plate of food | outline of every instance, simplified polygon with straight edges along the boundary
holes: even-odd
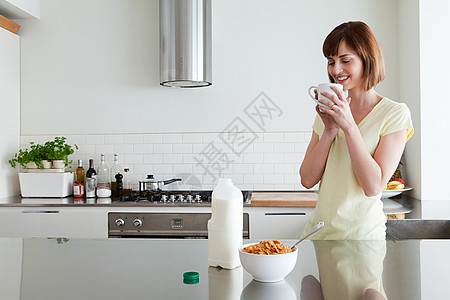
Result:
[[[388,198],[396,196],[401,194],[406,191],[412,190],[412,188],[405,186],[405,182],[400,178],[396,178],[396,179],[389,181],[386,187],[382,192],[382,198]]]

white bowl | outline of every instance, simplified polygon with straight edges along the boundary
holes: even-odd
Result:
[[[297,258],[297,248],[294,248],[293,252],[282,254],[269,255],[253,254],[247,253],[242,251],[243,248],[259,243],[253,243],[249,244],[246,244],[239,247],[239,255],[242,266],[256,281],[265,282],[277,282],[282,280],[292,271],[296,264]]]

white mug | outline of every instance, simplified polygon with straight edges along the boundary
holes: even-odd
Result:
[[[332,93],[336,93],[330,88],[333,86],[341,90],[343,90],[343,86],[343,85],[335,83],[320,83],[322,84],[318,84],[318,86],[312,86],[308,88],[308,93],[311,98],[320,106],[327,108],[331,108],[328,106],[318,102],[315,98],[314,94],[311,94],[311,90],[316,89],[318,94],[318,100],[322,100],[331,101],[331,100],[322,95],[320,94],[324,92]],[[344,91],[345,98],[347,98],[348,94],[348,90]]]

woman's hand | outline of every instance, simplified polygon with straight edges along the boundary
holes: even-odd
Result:
[[[350,107],[351,98],[350,97],[346,99],[343,91],[331,85],[331,88],[336,94],[329,93],[325,92],[321,94],[330,100],[330,101],[319,100],[319,102],[330,107],[329,109],[324,108],[323,113],[332,118],[335,124],[344,131],[348,130],[356,126]],[[324,118],[321,119],[324,120]]]
[[[332,117],[326,113],[323,112],[323,110],[327,110],[328,109],[321,106],[317,105],[316,106],[315,108],[318,115],[319,115],[323,122],[325,126],[325,130],[329,132],[333,135],[336,135],[339,129],[338,125],[336,123]],[[325,105],[328,105],[328,103],[322,103],[323,102],[322,100],[319,101],[318,97],[317,90],[314,90],[316,100],[317,100],[320,102]]]

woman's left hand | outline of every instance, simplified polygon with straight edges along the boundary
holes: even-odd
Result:
[[[344,132],[349,129],[356,125],[349,105],[351,101],[351,97],[345,98],[343,91],[331,85],[331,89],[337,94],[323,92],[322,95],[329,99],[330,101],[326,101],[318,100],[323,104],[329,106],[329,109],[322,109],[323,112],[329,115],[333,118],[335,122]],[[331,100],[333,104],[330,107],[330,102]]]

